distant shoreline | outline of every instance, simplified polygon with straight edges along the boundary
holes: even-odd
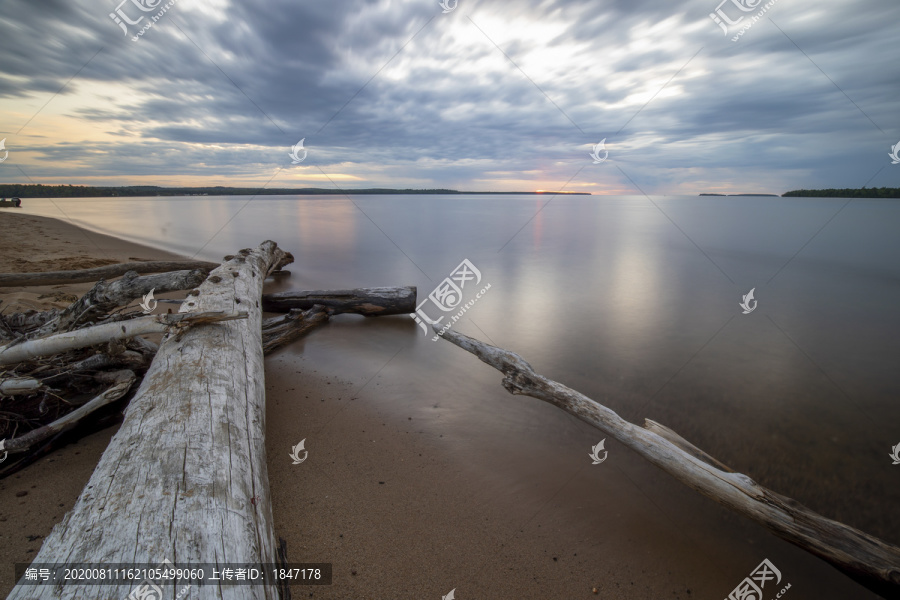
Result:
[[[805,189],[788,191],[781,195],[781,197],[832,197],[855,198],[900,198],[900,188],[864,188],[857,189],[848,188],[844,189]],[[699,196],[717,196],[721,197],[750,196],[780,197],[776,194],[754,193],[731,194],[713,193],[700,193]]]
[[[380,194],[401,195],[458,195],[462,194],[499,195],[591,195],[591,192],[539,191],[504,192],[500,191],[462,191],[446,189],[399,189],[381,188],[349,189],[341,190],[317,188],[242,188],[218,186],[210,187],[121,186],[117,187],[99,187],[87,186],[26,184],[0,184],[0,198],[18,197],[25,198],[100,197],[190,196],[213,196],[236,195],[242,196],[277,195],[368,195]]]

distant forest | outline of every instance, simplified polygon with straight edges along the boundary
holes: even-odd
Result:
[[[311,195],[414,194],[489,194],[506,195],[537,194],[541,192],[468,192],[446,189],[400,189],[378,188],[359,189],[285,188],[239,188],[218,186],[212,187],[170,187],[148,186],[98,187],[87,186],[26,184],[0,184],[0,198],[20,197],[25,198],[92,197],[177,196],[209,195],[213,196],[234,195],[250,196],[269,195]],[[589,192],[543,192],[547,194],[591,195]]]
[[[380,194],[458,194],[462,192],[443,189],[419,190],[372,189],[352,190],[344,190],[309,188],[278,188],[262,189],[258,188],[208,187],[170,187],[148,186],[102,187],[62,185],[48,185],[0,184],[0,197],[6,198],[15,197],[23,198],[90,197],[177,196],[196,195],[269,195]]]
[[[900,198],[900,188],[863,188],[859,189],[832,189],[806,190],[796,190],[787,192],[782,195],[784,197],[846,197],[851,198],[855,197],[868,198]]]

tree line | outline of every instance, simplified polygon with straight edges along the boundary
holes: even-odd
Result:
[[[20,184],[0,184],[0,197],[41,198],[80,197],[126,197],[149,196],[228,195],[302,195],[383,194],[457,194],[462,192],[444,189],[404,190],[375,188],[356,190],[344,190],[313,188],[276,188],[262,189],[258,188],[210,187],[174,187],[140,186],[104,187],[64,185]]]
[[[900,198],[900,188],[868,188],[864,187],[860,189],[833,189],[835,188],[812,190],[796,190],[787,192],[782,195],[784,197],[843,197],[852,198],[856,197],[863,198]]]

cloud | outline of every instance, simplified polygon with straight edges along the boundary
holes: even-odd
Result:
[[[0,32],[0,110],[10,158],[0,171],[0,181],[20,181],[17,164],[35,181],[146,183],[151,179],[244,184],[273,176],[293,182],[288,149],[303,137],[310,156],[300,168],[341,175],[337,184],[353,187],[440,187],[504,189],[561,188],[568,180],[574,189],[660,194],[750,190],[777,193],[800,187],[900,186],[900,170],[885,168],[886,152],[899,137],[896,101],[900,76],[892,24],[900,18],[900,6],[887,0],[872,1],[864,11],[848,0],[827,5],[809,0],[779,0],[735,43],[709,17],[717,3],[695,0],[676,5],[658,0],[604,2],[538,1],[510,4],[460,0],[457,10],[443,15],[437,2],[337,0],[325,3],[177,0],[137,42],[130,37],[156,13],[144,13],[128,0],[120,8],[130,19],[145,18],[125,35],[110,16],[120,4],[107,3],[7,0]],[[610,160],[593,166],[588,147],[606,137]],[[739,14],[730,2],[721,6],[734,18]]]

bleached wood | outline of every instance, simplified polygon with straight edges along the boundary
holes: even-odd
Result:
[[[45,356],[104,343],[112,339],[124,339],[151,333],[164,333],[171,327],[187,327],[191,325],[245,318],[246,313],[207,312],[205,313],[186,313],[151,315],[123,321],[102,324],[73,331],[18,343],[14,342],[0,348],[0,366],[18,363],[38,357]]]
[[[6,378],[0,378],[0,397],[5,396],[32,394],[46,389],[42,382],[32,378],[26,377],[8,377]]]
[[[181,311],[212,312],[246,311],[246,318],[190,328],[180,336],[166,336],[127,411],[124,420],[74,507],[48,536],[34,560],[38,562],[145,563],[158,564],[167,558],[178,566],[190,563],[276,563],[276,552],[264,445],[265,401],[260,301],[264,277],[292,259],[273,242],[264,242],[258,249],[244,250],[215,270],[182,307]],[[15,586],[10,600],[59,599],[124,600],[135,586],[115,585],[48,587]],[[221,599],[277,599],[275,585],[195,586],[188,597],[192,600]],[[169,599],[175,596],[175,588],[164,588]]]
[[[108,265],[100,267],[78,270],[30,273],[12,273],[0,274],[0,287],[40,286],[72,283],[95,282],[101,279],[109,279],[123,275],[130,270],[139,273],[154,273],[181,270],[203,269],[208,271],[217,267],[215,263],[200,261],[189,260],[187,261],[150,261],[132,262]]]
[[[613,411],[576,391],[536,373],[528,362],[515,353],[485,343],[448,329],[441,337],[464,349],[504,374],[502,384],[511,394],[531,396],[554,405],[603,431],[686,485],[727,507],[761,524],[780,537],[821,558],[872,591],[886,598],[900,598],[900,548],[856,529],[822,516],[793,500],[760,486],[748,476],[718,468],[713,463],[719,463],[669,429],[651,421],[643,428],[626,421]],[[434,325],[435,332],[439,332],[441,327]]]

